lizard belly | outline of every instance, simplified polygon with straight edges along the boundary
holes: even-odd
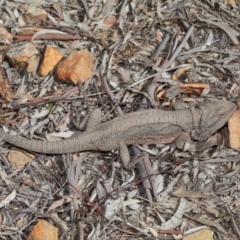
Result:
[[[116,141],[110,141],[106,140],[108,141],[104,141],[96,143],[95,142],[96,150],[103,151],[109,151],[119,149],[119,142],[115,140]]]
[[[122,136],[122,137],[127,145],[136,143],[137,144],[153,144],[166,143],[170,143],[176,138],[184,132],[184,129],[180,126],[165,124],[159,124],[155,123],[157,124],[152,124],[151,126],[141,127],[134,127],[127,132],[125,136]]]
[[[185,132],[177,132],[179,133],[166,134],[154,136],[150,136],[138,138],[135,138],[129,139],[125,141],[126,145],[134,144],[165,144],[173,142],[174,140],[182,134]]]
[[[150,125],[147,124],[131,126],[131,127],[124,126],[118,127],[121,125],[111,125],[107,130],[99,128],[91,133],[91,137],[93,145],[100,151],[108,151],[112,150],[119,149],[120,143],[122,141],[125,145],[136,144],[153,144],[166,143],[170,143],[177,137],[184,132],[183,127],[175,125],[170,125],[166,123],[154,123]]]

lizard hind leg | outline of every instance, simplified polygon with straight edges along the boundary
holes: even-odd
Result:
[[[186,148],[186,144],[189,142],[190,142],[191,139],[189,133],[184,133],[182,134],[178,137],[174,140],[176,141],[174,141],[177,148],[183,150],[184,152]]]
[[[119,144],[119,151],[121,159],[123,164],[126,169],[129,169],[128,164],[129,166],[130,160],[130,155],[127,147],[125,143],[121,141]]]
[[[141,160],[142,160],[142,156],[140,155],[135,156],[132,160],[130,157],[130,155],[128,149],[126,145],[122,140],[119,144],[119,151],[122,162],[125,168],[130,170],[134,168],[135,164]]]
[[[87,130],[91,129],[91,128],[101,124],[102,123],[101,114],[101,110],[99,109],[95,109],[85,117],[82,119],[81,120],[81,115],[79,111],[78,113],[77,111],[76,116],[72,121],[75,127],[80,130]]]

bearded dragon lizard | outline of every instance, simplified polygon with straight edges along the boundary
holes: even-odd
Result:
[[[113,120],[101,123],[101,112],[98,108],[89,116],[86,130],[83,133],[65,140],[53,142],[47,141],[39,141],[11,135],[0,129],[0,139],[5,142],[9,143],[18,147],[35,152],[49,154],[58,154],[79,152],[91,150],[96,151],[108,151],[118,149],[125,167],[129,168],[130,156],[126,145],[133,144],[154,144],[170,142],[175,139],[176,146],[183,149],[186,133],[192,140],[200,142],[205,141],[219,129],[224,126],[233,113],[237,108],[236,104],[229,101],[219,100],[206,100],[205,102],[192,106],[188,109],[173,111],[167,111],[154,109],[138,111],[114,118]]]

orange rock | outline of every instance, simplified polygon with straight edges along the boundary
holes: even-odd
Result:
[[[32,72],[34,68],[35,58],[35,57],[39,52],[32,43],[25,43],[14,49],[10,49],[7,53],[7,56],[11,62],[15,67],[17,66],[21,66],[21,64],[23,64],[27,63],[27,69],[25,69],[29,72]]]
[[[75,84],[76,86],[79,82],[83,83],[91,76],[93,72],[92,71],[94,61],[94,57],[93,56],[90,52],[86,50],[81,50],[83,51],[79,51],[73,52],[64,60],[58,65],[57,70],[57,75],[58,79],[64,81],[69,82],[69,81]]]
[[[185,237],[184,236],[183,240],[213,240],[214,238],[213,239],[214,232],[206,228],[202,229]]]
[[[62,53],[55,49],[49,46],[46,46],[44,54],[44,57],[42,63],[39,68],[38,73],[41,76],[46,76],[49,72],[53,70],[54,68],[60,61],[63,57]]]
[[[31,154],[26,151],[22,150],[17,150],[17,149],[15,150],[10,150],[7,156],[8,159],[10,163],[14,166],[16,166],[16,168],[21,169],[25,166],[25,164],[30,162],[34,160],[36,158],[35,156]]]
[[[234,112],[234,113],[231,117],[228,122],[229,131],[229,135],[230,147],[233,148],[239,149],[240,147],[240,129],[239,125],[240,121],[240,110],[238,110]]]
[[[45,239],[52,240],[57,240],[58,238],[58,229],[51,224],[44,220],[39,220],[37,224],[35,225],[33,230],[30,234],[28,238],[28,240],[47,240]]]
[[[227,0],[227,4],[229,5],[236,4],[236,0]]]

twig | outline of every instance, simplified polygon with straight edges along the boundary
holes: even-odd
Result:
[[[193,31],[194,27],[194,25],[192,25],[189,29],[180,45],[178,47],[173,54],[169,60],[169,61],[164,63],[161,67],[163,69],[165,69],[169,67],[175,59],[180,51],[182,50],[183,46],[184,46],[191,35]]]
[[[226,206],[226,210],[228,214],[229,214],[233,225],[236,233],[237,234],[239,239],[240,239],[240,234],[239,227],[236,223],[233,216],[232,215],[231,211],[228,206]]]

